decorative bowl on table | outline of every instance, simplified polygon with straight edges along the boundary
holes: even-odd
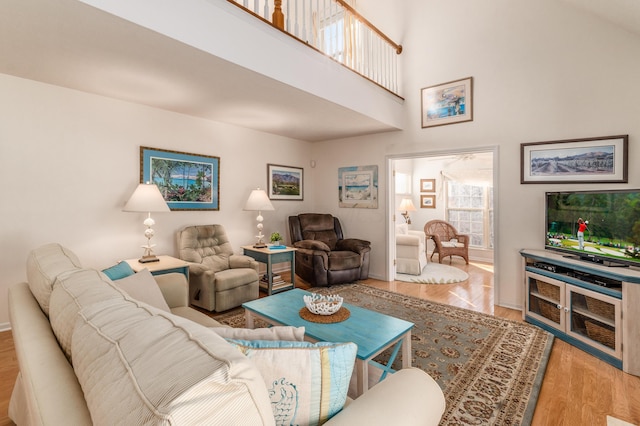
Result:
[[[338,295],[323,295],[312,293],[309,295],[304,295],[303,297],[306,307],[311,313],[319,315],[332,315],[339,311],[343,302],[343,298]]]

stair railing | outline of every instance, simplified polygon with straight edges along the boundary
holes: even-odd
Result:
[[[398,56],[402,51],[402,46],[397,44],[368,21],[343,0],[227,0],[258,18],[328,56],[369,80],[398,96],[399,87],[398,80]]]

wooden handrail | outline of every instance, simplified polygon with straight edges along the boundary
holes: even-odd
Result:
[[[283,10],[283,0],[226,0],[266,23],[332,59],[368,80],[398,97],[398,79],[397,60],[394,56],[402,54],[403,47],[393,41],[343,0],[285,0],[286,14]],[[355,22],[364,30],[364,38],[359,37],[357,46],[349,43],[354,41],[354,33],[350,31],[356,28],[350,28],[348,39],[336,41],[334,37],[336,29],[329,29],[329,45],[322,45],[326,33],[321,34],[315,26],[315,14],[306,14],[310,9],[305,6],[314,4],[330,5],[327,28],[338,21],[334,17],[343,14],[345,24],[349,19]],[[344,44],[344,50],[337,50],[336,43]],[[289,22],[292,16],[295,22]],[[270,5],[274,7],[270,12]]]
[[[397,54],[402,54],[402,45],[397,44],[394,42],[387,36],[365,18],[361,15],[352,7],[343,0],[333,0],[340,4],[351,13],[354,15],[368,27],[393,47],[395,48]]]

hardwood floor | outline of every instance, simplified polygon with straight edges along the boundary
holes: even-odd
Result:
[[[542,385],[532,424],[536,426],[554,425],[581,426],[606,426],[606,417],[610,416],[640,426],[640,377],[629,375],[556,338]],[[466,266],[463,261],[454,260],[453,265],[468,272],[470,278],[465,283],[433,285],[407,283],[398,281],[386,282],[371,279],[361,282],[363,284],[416,297],[482,312],[522,322],[522,316],[520,311],[495,306],[493,298],[493,269],[491,265],[475,263]],[[0,335],[0,426],[13,425],[7,416],[8,403],[18,370],[11,333],[3,331]],[[296,277],[296,285],[302,288],[309,288],[308,284]]]

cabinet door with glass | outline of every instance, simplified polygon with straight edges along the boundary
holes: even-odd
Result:
[[[565,283],[561,281],[528,271],[526,271],[526,314],[544,323],[561,331],[565,331],[565,316],[563,310],[565,303]]]
[[[566,330],[567,334],[619,359],[622,359],[622,349],[621,300],[616,298],[571,285],[567,285],[566,292],[567,303],[566,307],[569,317]]]

